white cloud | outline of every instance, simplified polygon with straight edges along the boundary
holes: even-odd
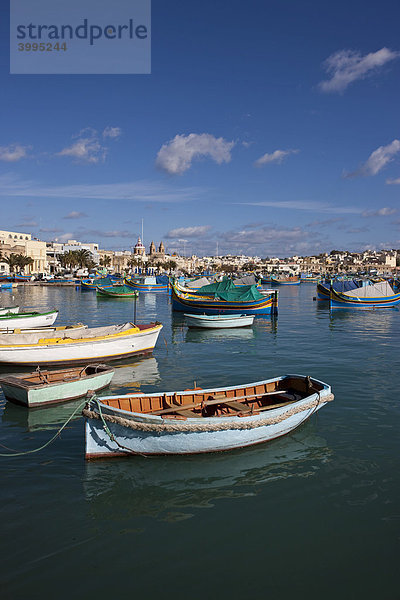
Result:
[[[357,207],[330,205],[322,202],[314,201],[294,201],[270,201],[252,202],[234,203],[243,205],[252,206],[273,207],[282,209],[293,210],[310,211],[323,213],[342,214],[359,214],[363,211]]]
[[[191,164],[194,159],[204,157],[209,157],[219,164],[231,162],[231,151],[236,142],[229,142],[222,138],[216,138],[210,134],[192,134],[186,135],[177,135],[167,143],[162,146],[157,155],[156,166],[170,174],[182,174],[191,167]]]
[[[52,186],[46,186],[34,181],[21,179],[13,175],[1,175],[0,180],[0,196],[68,198],[122,201],[163,202],[169,202],[173,203],[198,199],[207,190],[203,188],[185,187],[176,187],[165,183],[161,184],[147,180],[130,182],[95,184],[79,184]]]
[[[400,140],[396,139],[389,144],[378,148],[373,152],[371,154],[365,163],[357,170],[351,173],[345,174],[345,177],[349,178],[361,175],[368,176],[373,176],[379,173],[388,163],[392,161],[394,156],[400,151]]]
[[[183,237],[194,238],[202,237],[206,235],[212,227],[207,225],[208,226],[202,226],[184,227],[173,229],[168,232],[166,236],[167,238],[171,238],[178,239]]]
[[[114,139],[119,137],[123,133],[122,132],[121,128],[117,127],[113,127],[107,126],[104,130],[102,134],[103,138],[109,138]]]
[[[261,225],[256,229],[245,225],[241,230],[237,230],[229,231],[219,234],[219,239],[224,242],[224,247],[230,248],[232,252],[246,253],[252,255],[256,254],[260,256],[265,255],[284,256],[296,254],[304,255],[320,251],[331,243],[325,236],[323,244],[314,232],[305,230],[300,227],[286,227],[271,225]]]
[[[386,180],[386,183],[390,185],[400,185],[400,178],[396,178],[398,179],[390,179]]]
[[[255,166],[260,167],[266,164],[275,162],[279,164],[288,156],[292,154],[296,154],[300,151],[296,149],[292,149],[288,150],[276,150],[272,153],[268,154],[268,152],[255,161]]]
[[[400,56],[400,53],[384,47],[376,52],[367,54],[363,56],[358,52],[351,50],[341,50],[331,55],[324,63],[325,70],[331,77],[330,79],[320,82],[319,87],[323,92],[342,92],[353,82],[371,75],[388,62]]]
[[[107,153],[107,149],[100,144],[96,134],[91,136],[78,139],[76,142],[60,151],[57,155],[60,156],[69,156],[75,159],[79,162],[94,164],[100,162],[104,162]]]
[[[8,162],[15,162],[27,156],[27,151],[30,147],[18,145],[14,145],[4,146],[0,146],[0,160]]]
[[[379,216],[377,217],[384,216],[390,216],[398,212],[397,209],[390,207],[381,207],[383,208],[373,211],[364,211],[361,216],[364,217],[370,217]]]
[[[71,211],[69,214],[63,217],[65,219],[77,219],[85,217],[88,215],[82,212],[75,211]]]
[[[68,241],[69,240],[74,239],[74,235],[72,232],[69,232],[65,233],[56,237],[55,240],[56,241],[60,243],[63,243]]]

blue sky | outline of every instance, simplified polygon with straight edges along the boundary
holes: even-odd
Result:
[[[0,229],[29,232],[41,239],[75,239],[100,243],[101,248],[131,249],[140,233],[143,218],[145,244],[163,241],[169,251],[215,255],[217,241],[220,253],[242,253],[263,256],[308,255],[337,248],[357,251],[369,248],[400,248],[400,136],[399,109],[400,73],[399,2],[341,1],[329,2],[206,0],[200,3],[152,0],[152,75],[9,75],[8,14],[3,4],[1,19],[0,109]]]

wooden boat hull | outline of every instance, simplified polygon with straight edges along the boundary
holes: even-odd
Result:
[[[103,402],[109,398],[100,398],[100,403],[102,414],[113,437],[113,441],[106,431],[101,418],[86,418],[85,432],[86,446],[85,455],[87,459],[133,455],[167,455],[196,454],[231,450],[269,441],[289,433],[298,427],[333,398],[330,386],[312,378],[313,384],[318,383],[320,387],[319,393],[313,393],[290,406],[281,406],[269,411],[267,420],[264,413],[255,414],[250,416],[233,416],[201,419],[195,418],[174,421],[172,425],[164,424],[166,420],[159,416],[131,412],[112,407]],[[205,393],[227,392],[236,388],[201,390]],[[249,384],[250,388],[271,382],[286,379],[282,378]],[[119,396],[121,403],[132,396]],[[206,422],[204,427],[199,430],[199,420]],[[92,410],[83,412],[86,417],[93,415]],[[127,421],[132,426],[124,426]],[[193,390],[185,393],[193,394]],[[300,377],[292,375],[287,377]]]
[[[271,282],[275,284],[282,285],[300,285],[301,282],[300,279],[291,281],[289,280],[281,280],[273,278],[271,278]]]
[[[101,338],[72,339],[66,340],[61,339],[59,343],[53,340],[42,339],[33,344],[17,345],[2,345],[0,337],[0,364],[9,364],[31,366],[41,365],[52,366],[65,366],[77,364],[106,362],[134,356],[150,354],[153,350],[162,327],[160,323],[153,326],[139,331],[131,330],[123,334]]]
[[[11,306],[9,307],[4,307],[0,308],[0,316],[2,316],[12,314],[18,314],[20,306]]]
[[[317,285],[317,298],[320,300],[325,300],[329,301],[330,299],[330,284],[323,284],[319,282]]]
[[[125,280],[126,284],[138,292],[161,292],[165,293],[169,292],[170,287],[169,284],[144,284],[138,283],[133,280]]]
[[[102,287],[98,286],[96,289],[98,295],[105,297],[112,298],[128,298],[132,299],[138,297],[138,292],[134,290],[126,291],[122,292],[113,289],[113,286],[109,287]],[[124,286],[127,287],[129,286]]]
[[[207,315],[196,315],[184,314],[186,322],[186,324],[190,327],[213,329],[247,327],[251,326],[254,321],[254,315],[234,315],[230,316],[228,315],[211,317],[207,318]]]
[[[44,380],[36,385],[24,385],[23,377],[7,377],[0,379],[0,385],[7,400],[31,408],[56,404],[77,399],[85,396],[89,390],[98,391],[106,387],[110,384],[115,370],[104,367],[95,372],[96,367],[81,369],[84,371],[88,370],[93,371],[93,373],[74,380],[67,380],[55,383],[48,383]],[[66,379],[71,371],[65,370],[62,372],[58,371],[52,374],[62,375]],[[42,378],[47,377],[46,373],[42,371]]]
[[[23,313],[15,314],[10,316],[8,315],[0,316],[0,330],[9,329],[23,328],[25,329],[30,328],[50,326],[54,323],[58,315],[58,311],[56,310],[47,313],[39,314],[35,314],[33,313],[24,315]]]
[[[388,308],[392,308],[396,306],[400,303],[400,293],[385,297],[377,297],[355,298],[348,295],[346,293],[338,292],[331,288],[330,303],[330,309],[367,309]]]
[[[96,289],[96,284],[91,282],[82,281],[80,282],[81,290],[95,291]]]
[[[272,292],[270,295],[258,300],[246,301],[231,301],[217,300],[200,296],[196,297],[189,294],[182,294],[172,286],[172,309],[178,311],[182,311],[186,313],[215,315],[222,314],[251,314],[255,315],[260,314],[277,314],[277,310],[278,298],[277,293]]]

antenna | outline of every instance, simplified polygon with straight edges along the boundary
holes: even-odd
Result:
[[[144,245],[144,241],[143,230],[143,217],[142,220],[142,239],[141,237],[142,241],[143,246]]]

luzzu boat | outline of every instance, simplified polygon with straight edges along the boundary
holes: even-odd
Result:
[[[97,286],[96,290],[98,295],[110,298],[135,298],[138,296],[138,292],[130,287],[131,286],[124,285],[120,286],[109,286],[105,287]]]
[[[317,285],[317,294],[318,300],[324,300],[329,301],[331,294],[331,288],[337,292],[341,292],[346,293],[355,289],[359,288],[363,283],[367,284],[369,282],[363,282],[362,280],[350,279],[335,279],[337,280],[319,281]]]
[[[271,276],[271,282],[274,283],[281,285],[300,285],[301,282],[299,277],[297,276]]]
[[[168,292],[170,287],[169,282],[168,276],[144,276],[142,277],[126,278],[125,281],[126,284],[135,290],[141,292]]]
[[[219,284],[213,284],[210,286],[205,286],[198,291],[190,293],[181,291],[176,285],[172,285],[172,306],[173,310],[182,311],[186,313],[201,314],[218,314],[222,313],[231,314],[277,314],[278,304],[278,292],[274,291],[267,295],[263,294],[254,286],[249,286],[236,289],[232,282],[230,287],[226,282],[220,282],[225,284],[221,289],[218,289]]]
[[[113,285],[114,281],[111,277],[107,276],[108,277],[101,277],[94,279],[89,279],[81,280],[80,285],[81,283],[81,290],[95,290],[99,286],[104,287],[108,287]]]
[[[193,454],[231,450],[269,441],[293,431],[334,398],[330,386],[316,379],[299,375],[288,375],[282,377],[226,388],[195,389],[176,392],[145,394],[138,393],[120,396],[92,397],[83,413],[86,418],[86,459],[135,455],[170,455]]]
[[[382,282],[357,288],[347,292],[340,292],[331,287],[330,306],[331,310],[340,308],[363,309],[390,308],[394,307],[400,303],[400,293],[395,293],[388,282]]]
[[[5,333],[0,336],[0,364],[33,365],[69,365],[79,363],[90,363],[102,361],[109,361],[136,355],[151,354],[162,326],[159,322],[137,325],[128,322],[124,324],[92,328],[81,328],[46,332],[19,334],[9,334]]]

